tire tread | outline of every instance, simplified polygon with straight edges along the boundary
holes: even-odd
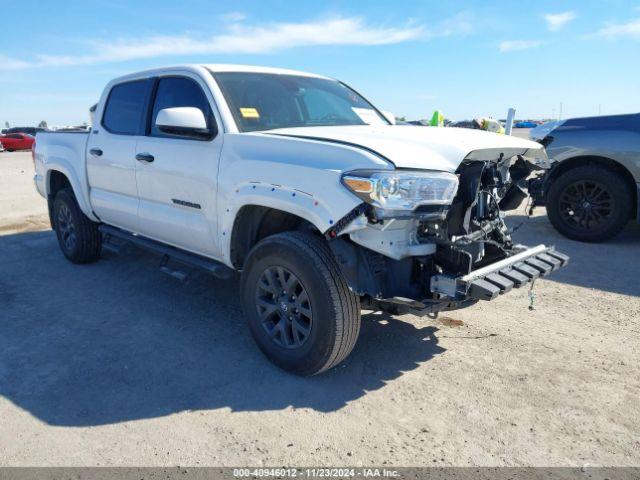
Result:
[[[340,363],[347,357],[354,347],[360,331],[360,306],[359,297],[351,292],[331,251],[323,238],[309,232],[292,231],[277,234],[269,237],[262,242],[273,242],[285,244],[287,248],[296,248],[312,262],[316,270],[322,277],[329,290],[331,297],[331,302],[335,315],[335,336],[333,343],[323,364],[314,366],[312,370],[300,373],[304,375],[316,375],[328,370]]]
[[[571,239],[586,242],[600,242],[612,238],[617,235],[624,229],[631,217],[633,193],[627,181],[621,175],[611,168],[600,165],[583,165],[571,169],[563,173],[551,183],[547,197],[547,215],[554,228],[563,235]],[[611,187],[612,195],[617,195],[616,202],[619,209],[616,213],[617,217],[610,227],[600,232],[586,233],[575,231],[569,227],[562,221],[556,208],[563,187],[563,183],[584,178],[595,178]]]
[[[56,203],[61,201],[67,204],[75,218],[78,219],[76,229],[78,233],[78,243],[79,247],[75,254],[70,256],[63,251],[68,259],[74,263],[82,264],[94,262],[100,257],[101,247],[101,234],[98,228],[98,224],[92,221],[83,213],[78,204],[73,192],[70,188],[66,188],[59,191],[56,195],[54,203],[54,212]],[[54,223],[58,221],[54,214]]]

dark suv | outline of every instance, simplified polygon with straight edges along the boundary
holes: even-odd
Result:
[[[640,221],[638,204],[640,196],[640,114],[605,116],[570,119],[560,123],[539,141],[545,146],[553,166],[545,174],[530,181],[529,190],[534,200],[534,205],[546,205],[549,220],[558,231],[569,238],[587,242],[603,241],[617,235],[632,218]]]

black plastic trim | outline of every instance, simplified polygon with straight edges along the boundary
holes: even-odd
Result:
[[[180,249],[121,229],[103,224],[97,228],[104,234],[106,243],[108,243],[109,237],[114,237],[134,244],[140,247],[181,263],[191,267],[195,267],[219,278],[229,278],[236,272],[227,266],[215,260]]]

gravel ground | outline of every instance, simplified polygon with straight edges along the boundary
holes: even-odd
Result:
[[[486,466],[640,465],[640,287],[638,283],[640,228],[632,224],[619,238],[603,245],[580,244],[560,237],[550,226],[542,210],[529,219],[521,211],[509,218],[512,225],[523,225],[514,235],[518,242],[554,244],[573,258],[569,267],[535,284],[535,310],[529,311],[527,290],[519,289],[492,302],[441,315],[437,320],[406,315],[397,318],[364,312],[362,335],[348,361],[322,376],[305,379],[287,375],[267,362],[253,344],[238,307],[238,283],[196,275],[183,284],[157,270],[158,258],[135,249],[116,254],[106,253],[99,263],[78,267],[64,260],[47,225],[45,202],[33,192],[30,154],[0,154],[0,466],[167,465],[299,465]]]

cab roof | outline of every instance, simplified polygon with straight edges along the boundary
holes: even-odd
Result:
[[[322,78],[329,78],[324,76],[306,72],[287,69],[269,67],[245,65],[229,64],[203,64],[200,65],[214,73],[223,72],[239,72],[262,73],[267,73],[287,75],[293,75]]]
[[[272,74],[293,75],[329,79],[329,77],[319,75],[307,72],[285,69],[268,67],[244,65],[224,64],[179,64],[177,65],[164,66],[130,73],[116,78],[109,82],[109,86],[124,81],[155,75],[160,75],[176,71],[185,70],[195,72],[204,73],[203,69],[213,73],[226,72],[270,73]]]

